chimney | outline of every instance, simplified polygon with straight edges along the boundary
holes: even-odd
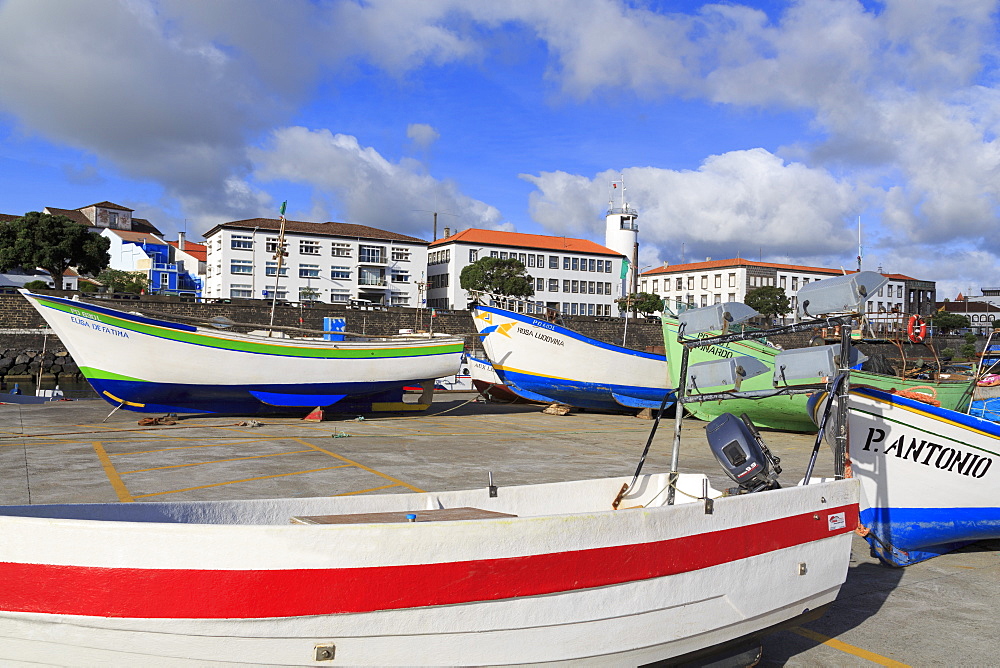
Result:
[[[183,251],[185,250],[185,232],[178,232],[178,244],[177,246],[178,250]]]
[[[444,230],[443,238],[448,238],[450,235],[450,229],[449,227],[445,227]]]

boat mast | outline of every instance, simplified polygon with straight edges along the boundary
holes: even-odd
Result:
[[[284,258],[287,254],[285,248],[285,231],[286,223],[285,214],[287,203],[287,199],[281,203],[279,216],[280,222],[279,236],[275,253],[274,258],[277,262],[275,278],[274,293],[272,297],[272,303],[268,333],[268,337],[273,336],[273,330],[278,289],[279,282]]]

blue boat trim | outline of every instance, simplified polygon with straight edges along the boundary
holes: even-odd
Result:
[[[168,412],[177,413],[259,414],[287,412],[298,409],[333,406],[333,411],[352,412],[362,408],[368,412],[372,402],[402,402],[404,381],[349,383],[242,385],[194,385],[103,379],[88,379],[98,394],[110,404],[119,405],[112,397],[140,405],[128,407],[133,411],[152,413]],[[266,403],[254,393],[272,397],[283,397],[286,403],[273,405]],[[298,396],[302,403],[293,403]],[[329,399],[330,403],[323,403],[323,398]]]
[[[578,407],[605,410],[620,410],[624,408],[659,408],[666,389],[596,383],[567,379],[558,379],[501,369],[497,369],[497,374],[505,384],[518,395],[530,400],[556,402]],[[672,405],[675,398],[672,390],[667,405]]]

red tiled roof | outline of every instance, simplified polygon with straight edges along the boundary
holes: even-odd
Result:
[[[135,211],[123,206],[107,201],[102,202],[81,207],[77,210],[80,210],[92,207],[97,207],[109,209],[113,209],[132,212]]]
[[[52,215],[62,215],[78,223],[89,227],[98,228],[98,226],[94,226],[82,211],[84,209],[90,207],[83,207],[73,210],[69,210],[52,207],[44,207]],[[143,232],[160,235],[161,231],[153,225],[148,220],[141,218],[137,218],[133,216],[131,219],[131,227],[132,231]],[[133,210],[108,202],[89,206],[98,206],[104,208],[109,208],[131,212]]]
[[[186,253],[191,256],[200,261],[207,261],[207,246],[205,245],[189,241],[185,241],[185,248],[182,252]],[[178,241],[167,241],[168,244],[179,250]]]
[[[286,232],[290,232],[357,239],[368,239],[390,241],[403,241],[411,243],[428,244],[426,240],[362,225],[334,222],[317,223],[286,220]],[[280,219],[255,218],[244,220],[227,222],[217,225],[201,236],[207,238],[221,228],[256,229],[262,229],[276,232],[280,230]]]
[[[641,276],[653,276],[657,275],[717,269],[747,267],[757,267],[778,269],[788,271],[816,273],[823,273],[833,275],[841,275],[845,272],[839,268],[824,268],[799,265],[753,261],[740,258],[735,259],[715,260],[701,262],[671,265],[660,267],[643,272]],[[882,275],[892,280],[917,280],[905,275],[884,273]],[[847,270],[847,274],[858,273],[853,270]]]
[[[560,237],[472,228],[435,241],[430,244],[431,248],[454,242],[478,245],[488,245],[584,253],[621,257],[620,253],[588,240],[565,237]]]
[[[20,216],[8,214],[0,214],[0,222],[11,222],[22,217]]]

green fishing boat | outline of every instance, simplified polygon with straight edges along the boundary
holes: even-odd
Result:
[[[731,399],[685,404],[685,409],[698,419],[710,421],[724,413],[747,414],[757,427],[796,432],[816,432],[816,426],[809,417],[806,406],[808,395],[781,395],[755,399]],[[868,386],[888,391],[902,391],[925,395],[945,409],[964,411],[970,399],[973,380],[943,380],[909,379],[859,370],[851,372],[851,384]],[[760,361],[773,371],[743,381],[740,389],[744,391],[771,390],[775,356],[781,349],[757,340],[748,340],[700,348],[691,348],[689,355],[689,364],[738,356],[752,356]],[[670,387],[678,387],[683,346],[678,340],[678,319],[664,316],[662,320]]]

